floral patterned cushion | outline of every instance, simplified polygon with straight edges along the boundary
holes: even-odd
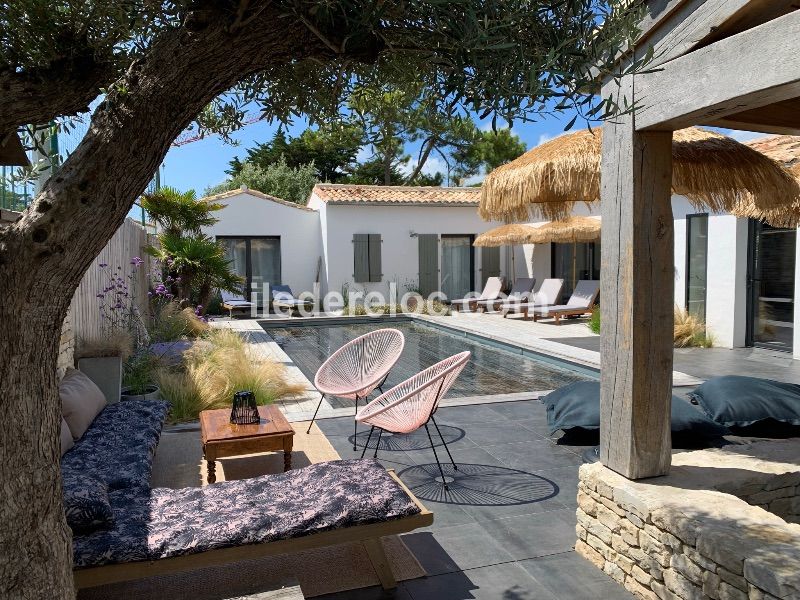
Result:
[[[102,528],[110,528],[114,523],[114,514],[109,500],[108,489],[106,484],[90,476],[76,476],[71,474],[64,479],[64,490],[63,501],[66,521],[75,534],[86,533]]]
[[[111,490],[131,486],[149,486],[153,458],[161,433],[163,423],[170,405],[163,401],[141,400],[128,400],[109,405],[98,415],[75,447],[65,453],[61,460],[62,475],[67,479],[71,475],[89,474],[107,485]]]
[[[343,460],[316,464],[281,474],[219,483],[200,488],[146,490],[138,487],[115,490],[109,494],[116,521],[115,528],[73,537],[74,565],[78,567],[157,559],[191,554],[227,547],[269,542],[303,536],[330,530],[403,518],[420,512],[418,507],[377,461],[369,460]]]

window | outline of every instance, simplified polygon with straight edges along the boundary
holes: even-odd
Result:
[[[382,282],[381,238],[381,234],[354,234],[353,238],[354,256],[354,281],[359,283],[364,282]]]
[[[705,321],[706,315],[707,267],[708,232],[708,214],[696,214],[686,216],[686,292],[685,307],[687,312]]]
[[[279,237],[264,237],[246,236],[238,237],[218,236],[217,240],[222,243],[226,250],[226,257],[231,263],[232,270],[246,281],[243,291],[244,297],[249,300],[253,292],[258,293],[259,304],[262,300],[261,297],[265,284],[272,286],[281,284],[281,254]]]

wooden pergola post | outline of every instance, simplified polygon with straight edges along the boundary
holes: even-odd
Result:
[[[673,357],[674,241],[671,195],[672,159],[672,131],[635,131],[635,115],[626,115],[604,125],[601,180],[602,239],[601,294],[601,463],[632,480],[668,473],[671,458],[670,413]],[[611,81],[604,90],[604,98],[612,91],[632,103],[635,98],[634,77],[625,77],[619,85]]]

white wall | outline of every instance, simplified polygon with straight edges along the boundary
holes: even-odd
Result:
[[[220,220],[215,224],[204,229],[204,233],[213,236],[278,236],[281,240],[281,273],[282,283],[289,286],[296,295],[306,291],[312,291],[316,275],[318,259],[322,254],[320,239],[319,216],[317,212],[300,207],[286,205],[243,192],[219,201],[226,206],[214,215]]]
[[[351,290],[389,294],[389,282],[396,282],[399,295],[405,294],[408,286],[417,287],[419,270],[418,238],[411,234],[479,234],[500,224],[496,222],[485,222],[477,215],[477,206],[444,206],[406,205],[394,206],[367,204],[329,204],[320,213],[324,218],[324,226],[326,230],[328,289],[338,293],[346,282]],[[352,239],[355,233],[378,234],[382,236],[382,263],[383,281],[379,283],[357,283],[353,281],[354,260]],[[475,268],[474,279],[476,287],[480,284],[481,248],[475,248]],[[501,270],[506,274],[508,259],[505,248],[501,248]],[[315,207],[322,203],[313,197],[308,206]],[[518,270],[522,274],[522,266],[518,264]]]

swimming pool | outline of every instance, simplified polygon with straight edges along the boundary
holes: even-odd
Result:
[[[301,326],[272,326],[265,322],[261,325],[283,349],[308,379],[313,381],[314,374],[328,356],[347,342],[360,335],[379,328],[392,327],[403,331],[406,341],[402,356],[390,373],[384,390],[399,383],[438,361],[465,350],[472,352],[471,360],[448,394],[451,398],[541,391],[554,389],[572,382],[596,379],[598,374],[563,361],[521,354],[451,332],[446,329],[408,320],[395,320],[391,322],[369,322],[322,324],[305,324]]]

